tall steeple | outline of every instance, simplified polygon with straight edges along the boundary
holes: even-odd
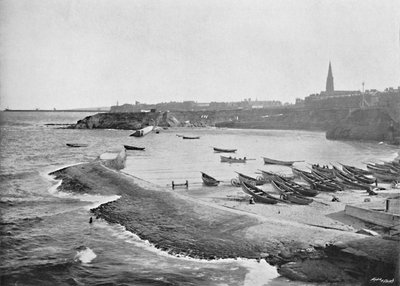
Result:
[[[332,73],[331,62],[329,62],[329,66],[327,79],[326,84],[326,92],[329,93],[333,93],[334,91],[334,82]]]

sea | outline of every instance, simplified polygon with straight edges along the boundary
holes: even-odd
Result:
[[[1,129],[0,160],[0,208],[1,212],[0,285],[219,285],[274,285],[321,285],[301,282],[292,282],[279,275],[274,267],[262,260],[234,259],[223,259],[211,261],[167,254],[117,224],[110,224],[100,219],[89,225],[90,209],[119,197],[65,193],[58,190],[59,182],[48,174],[53,171],[68,166],[94,160],[101,154],[110,150],[122,149],[123,144],[146,147],[145,151],[128,151],[126,167],[121,171],[169,189],[172,183],[190,183],[187,192],[201,189],[200,172],[205,172],[229,185],[231,180],[237,176],[236,171],[256,177],[260,169],[289,174],[291,169],[264,165],[262,157],[284,160],[300,160],[296,164],[299,168],[308,169],[312,163],[327,164],[345,163],[363,168],[365,162],[377,162],[397,157],[398,148],[381,142],[347,142],[326,140],[323,132],[268,130],[249,130],[209,128],[172,128],[140,138],[130,137],[131,130],[82,130],[64,129],[62,124],[73,123],[91,114],[66,112],[0,112]],[[249,158],[246,164],[220,163],[220,154],[213,151],[213,147],[239,149],[233,156]],[[79,148],[68,148],[65,143],[86,143],[89,147]],[[176,135],[200,135],[200,139],[186,140]]]

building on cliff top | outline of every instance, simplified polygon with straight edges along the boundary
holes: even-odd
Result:
[[[396,112],[400,106],[400,88],[395,89],[393,88],[387,88],[382,92],[375,89],[365,90],[367,91],[343,90],[334,90],[334,80],[331,62],[329,62],[327,79],[326,82],[326,90],[316,94],[312,94],[304,98],[304,100],[296,99],[296,106],[309,108],[312,109],[348,109],[361,108],[376,107],[385,109],[390,111],[392,116],[396,122],[400,122],[400,112]]]

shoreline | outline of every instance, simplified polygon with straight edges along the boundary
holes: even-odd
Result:
[[[397,246],[397,242],[357,234],[339,224],[338,229],[326,229],[332,226],[330,221],[325,225],[321,225],[322,219],[306,224],[298,214],[309,208],[309,212],[323,208],[322,204],[314,203],[314,208],[299,206],[268,206],[260,204],[252,205],[232,197],[232,187],[225,186],[216,188],[203,187],[193,191],[179,190],[171,191],[140,179],[132,175],[106,168],[98,161],[63,168],[50,174],[63,181],[60,187],[63,191],[115,195],[121,195],[120,199],[104,204],[92,210],[93,214],[111,223],[117,223],[123,226],[129,231],[150,242],[160,249],[172,254],[182,254],[190,257],[207,259],[230,258],[265,259],[269,264],[277,266],[279,274],[293,280],[338,282],[342,281],[355,283],[361,279],[370,279],[378,276],[383,264],[389,271],[394,271],[397,256],[393,251]],[[353,271],[352,276],[348,274],[349,267]]]

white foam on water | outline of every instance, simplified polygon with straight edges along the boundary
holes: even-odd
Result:
[[[74,260],[77,261],[79,260],[80,261],[84,264],[89,264],[92,260],[96,258],[97,256],[92,249],[91,249],[87,247],[84,250],[78,251],[76,255],[75,256]]]
[[[61,191],[58,190],[58,187],[62,184],[62,180],[60,180],[48,190],[50,194],[57,197],[67,199],[74,199],[79,200],[84,202],[88,202],[92,203],[84,207],[89,210],[95,208],[101,205],[102,204],[109,202],[114,201],[120,198],[121,197],[117,195],[105,196],[93,194],[81,194],[69,193]]]
[[[266,285],[273,279],[279,276],[276,267],[269,265],[263,258],[258,262],[254,260],[244,259],[240,259],[240,264],[250,271],[245,275],[244,286],[259,286]]]
[[[98,224],[97,222],[95,227],[106,228],[110,231],[112,235],[147,251],[151,252],[163,257],[173,258],[192,262],[208,264],[209,266],[223,264],[232,263],[245,268],[249,270],[245,277],[244,286],[250,286],[267,285],[269,281],[279,276],[276,267],[269,265],[263,258],[259,261],[252,259],[239,258],[235,259],[234,258],[210,260],[193,258],[185,255],[172,255],[165,251],[159,249],[149,242],[150,241],[140,239],[137,235],[127,230],[124,226],[118,225],[110,225],[101,219]]]

